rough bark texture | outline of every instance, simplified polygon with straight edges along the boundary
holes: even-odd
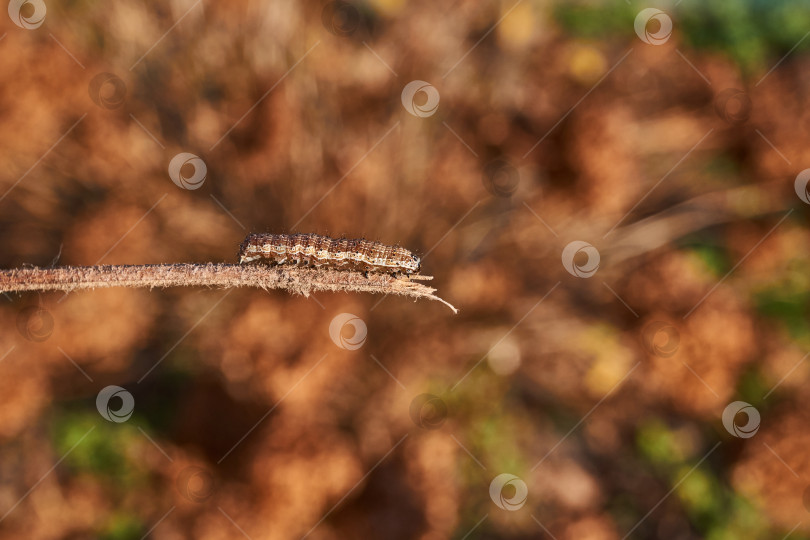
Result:
[[[57,290],[68,291],[87,289],[117,287],[162,287],[185,286],[250,287],[268,289],[284,289],[307,296],[314,291],[336,291],[380,293],[425,298],[442,302],[457,313],[457,309],[434,294],[435,290],[414,280],[431,280],[431,276],[413,276],[409,279],[399,279],[387,274],[369,272],[368,276],[358,272],[305,268],[290,268],[261,265],[210,264],[138,265],[46,268],[30,267],[7,270],[0,270],[0,291],[4,292]]]

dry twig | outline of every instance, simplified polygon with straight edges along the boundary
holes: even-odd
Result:
[[[369,272],[367,276],[360,272],[340,270],[259,265],[203,264],[133,265],[41,268],[35,267],[0,270],[0,291],[5,292],[62,290],[67,291],[86,289],[117,287],[161,287],[184,286],[255,287],[266,289],[284,289],[307,296],[314,291],[366,292],[408,296],[439,301],[458,313],[456,308],[434,294],[436,290],[414,280],[431,280],[431,276],[414,275],[409,279],[398,279],[388,274]]]

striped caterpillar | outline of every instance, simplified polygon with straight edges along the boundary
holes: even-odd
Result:
[[[402,273],[407,275],[420,272],[420,258],[403,248],[361,239],[332,238],[314,234],[275,235],[271,234],[249,234],[240,246],[240,264],[262,262],[267,264],[321,267],[343,270],[353,269],[362,271]]]

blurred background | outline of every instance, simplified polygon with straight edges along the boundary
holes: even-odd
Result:
[[[0,22],[0,267],[236,261],[237,246],[248,232],[307,232],[368,238],[417,251],[441,296],[461,309],[457,316],[440,303],[362,294],[318,293],[306,299],[279,291],[182,289],[3,295],[0,299],[0,534],[2,538],[83,539],[359,538],[434,539],[810,538],[808,303],[810,296],[810,171],[810,13],[802,0],[695,2],[505,0],[501,2],[372,0],[347,3],[284,0],[63,2],[11,0]]]

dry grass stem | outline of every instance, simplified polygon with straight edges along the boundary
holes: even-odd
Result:
[[[163,287],[186,286],[255,287],[266,289],[283,289],[308,296],[310,292],[323,291],[370,292],[424,298],[441,302],[457,313],[456,308],[434,294],[436,290],[415,280],[431,280],[431,276],[413,276],[409,279],[399,279],[390,275],[371,272],[367,276],[360,272],[339,270],[256,265],[218,264],[203,264],[127,265],[79,267],[66,266],[50,268],[28,267],[0,271],[0,291],[5,292],[60,290],[64,291],[116,287]]]

